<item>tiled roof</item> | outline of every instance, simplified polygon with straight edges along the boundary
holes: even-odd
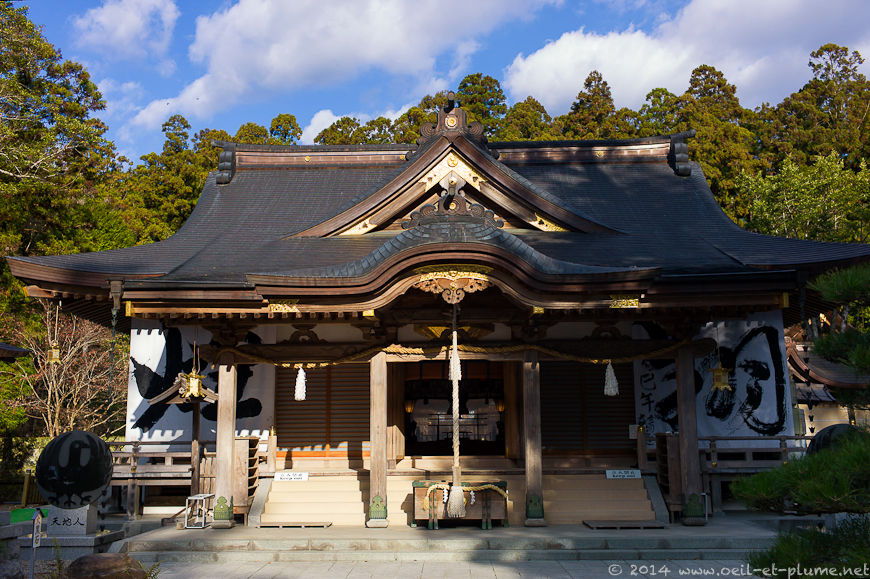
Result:
[[[382,231],[362,235],[319,238],[291,236],[324,222],[372,196],[416,161],[331,164],[323,162],[283,167],[237,168],[228,184],[218,185],[213,174],[208,179],[196,209],[176,235],[160,243],[98,253],[11,259],[23,263],[121,278],[154,276],[131,284],[225,284],[246,286],[248,274],[336,277],[361,274],[410,248],[441,242],[484,244],[511,253],[535,270],[548,275],[590,275],[651,268],[663,275],[738,272],[762,268],[810,268],[826,263],[870,258],[869,245],[823,243],[750,234],[730,221],[717,204],[697,164],[689,177],[678,176],[666,161],[610,160],[599,162],[500,163],[482,146],[474,144],[498,170],[549,202],[610,229],[591,233],[486,228],[479,224],[455,222],[403,231]],[[378,147],[292,147],[293,154],[329,152],[379,151]],[[578,147],[577,142],[503,144],[504,149]],[[607,142],[612,146],[663,141],[659,139]],[[410,146],[387,146],[380,149],[394,152],[414,149]],[[291,149],[271,146],[261,150],[278,154]]]

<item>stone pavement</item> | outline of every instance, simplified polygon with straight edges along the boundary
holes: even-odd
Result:
[[[471,578],[476,579],[530,577],[535,578],[597,578],[605,579],[610,577],[670,579],[680,577],[756,577],[743,561],[727,560],[679,561],[623,560],[601,561],[466,562],[419,562],[409,561],[375,562],[359,561],[313,562],[225,563],[181,563],[163,562],[159,564],[159,579],[167,579],[316,578],[362,578],[395,579],[418,578],[432,579],[445,578]]]

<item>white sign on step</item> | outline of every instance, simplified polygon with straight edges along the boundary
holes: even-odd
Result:
[[[637,469],[607,469],[606,472],[606,479],[641,479],[641,471]]]
[[[283,472],[276,472],[274,476],[274,481],[307,481],[309,477],[309,472],[295,472],[285,471]]]

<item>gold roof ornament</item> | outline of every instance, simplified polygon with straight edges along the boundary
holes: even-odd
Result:
[[[612,309],[619,309],[640,308],[640,298],[641,296],[629,294],[610,295],[611,300],[610,307]]]
[[[458,265],[420,267],[414,271],[421,276],[412,287],[431,293],[440,294],[447,303],[453,304],[458,303],[464,298],[465,294],[484,290],[492,285],[488,275],[492,268],[486,266]]]
[[[300,299],[273,299],[268,303],[269,311],[275,313],[298,313],[299,311],[297,305]]]
[[[426,273],[412,286],[426,292],[440,294],[445,301],[450,304],[459,303],[467,293],[472,293],[483,290],[491,286],[488,276],[474,271],[466,271],[446,270]]]

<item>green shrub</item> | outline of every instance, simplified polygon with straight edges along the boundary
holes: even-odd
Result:
[[[870,512],[870,435],[862,433],[840,439],[835,447],[802,457],[782,466],[732,483],[731,489],[735,496],[751,508],[784,512],[797,512],[802,514],[847,512],[858,513]]]
[[[30,459],[37,447],[37,439],[33,437],[4,435],[0,437],[0,479],[10,479],[20,477],[23,473],[23,468]]]
[[[786,569],[799,567],[809,570],[816,568],[834,568],[838,570],[845,568],[862,568],[870,559],[870,519],[863,517],[846,521],[829,533],[813,529],[799,529],[786,533],[780,534],[774,544],[768,551],[753,553],[749,558],[750,567],[754,569],[772,569],[773,564],[782,572],[768,576],[788,577]]]

